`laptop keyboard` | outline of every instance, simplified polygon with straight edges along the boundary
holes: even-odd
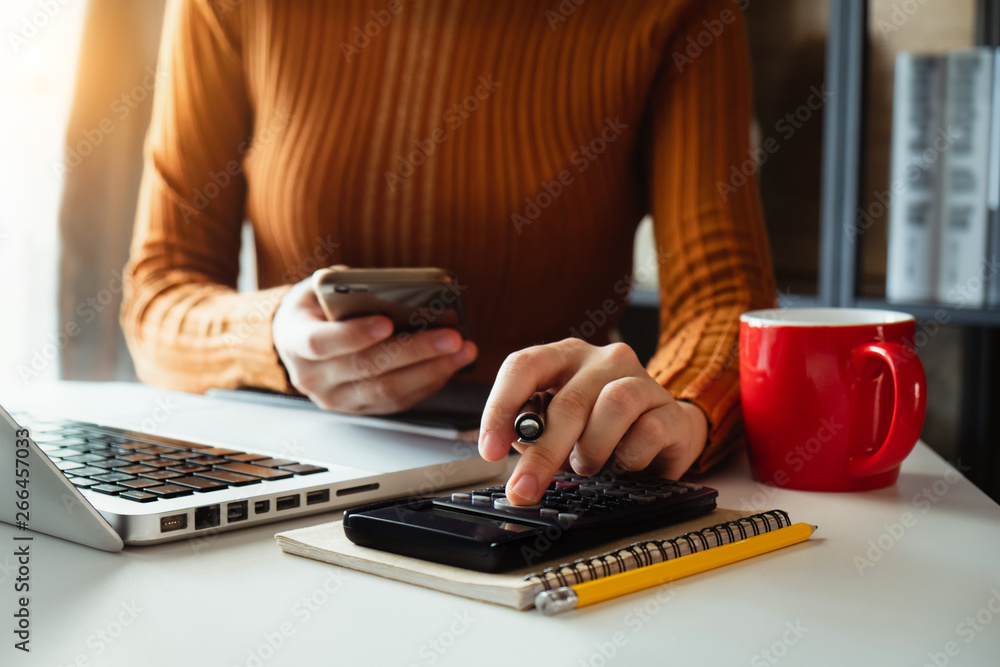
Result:
[[[12,413],[13,418],[30,431],[31,438],[76,487],[141,503],[207,492],[328,471],[325,467],[231,449],[160,438],[147,434],[142,435],[73,420],[41,418],[27,413]]]

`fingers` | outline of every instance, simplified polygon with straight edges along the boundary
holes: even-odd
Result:
[[[339,356],[329,362],[328,372],[349,380],[365,380],[422,362],[454,354],[461,350],[463,343],[461,335],[453,329],[439,329],[412,334],[405,333],[375,344],[354,354]]]
[[[661,406],[668,397],[659,385],[647,377],[641,378],[632,376],[611,381],[605,385],[598,396],[584,430],[570,456],[570,463],[574,471],[583,475],[592,475],[597,473],[605,462],[617,451],[616,460],[620,461],[621,450],[626,434],[632,434],[650,411]],[[656,453],[652,452],[644,465],[633,467],[623,466],[629,470],[642,469]],[[645,446],[648,438],[636,441]],[[641,428],[637,435],[641,436],[647,433]]]
[[[533,444],[516,447],[522,453],[506,487],[508,499],[520,505],[538,502],[556,472],[568,462],[578,474],[595,475],[610,458],[627,471],[649,469],[652,473],[680,477],[702,452],[707,436],[707,419],[701,409],[689,403],[677,403],[666,389],[651,378],[630,348],[620,343],[598,348],[573,338],[557,343],[529,348],[509,356],[502,366],[484,411],[479,446],[482,457],[496,461],[507,454],[515,438],[512,422],[522,404],[538,390],[553,394],[548,406],[545,433]]]
[[[595,474],[607,459],[622,436],[642,413],[669,398],[669,394],[646,374],[631,349],[623,345],[612,345],[601,348],[589,347],[577,356],[570,354],[564,357],[572,363],[562,367],[573,374],[565,385],[557,390],[548,407],[545,434],[533,445],[525,449],[507,485],[508,496],[516,505],[536,502],[568,454],[572,469],[581,474]]]
[[[325,409],[351,413],[388,413],[408,408],[441,388],[456,371],[472,362],[478,354],[477,347],[451,328],[393,335],[393,323],[387,316],[377,315],[328,322],[308,279],[293,286],[285,296],[275,313],[272,323],[274,347],[286,369],[292,385]]]
[[[484,409],[480,431],[479,450],[482,457],[491,461],[501,460],[508,453],[511,443],[517,438],[512,425],[519,409],[536,392],[560,387],[564,381],[580,364],[582,355],[591,347],[576,338],[558,343],[528,348],[509,355],[501,367]]]
[[[663,450],[681,441],[684,428],[684,417],[677,408],[677,404],[673,402],[641,415],[622,438],[615,452],[615,462],[625,470],[634,471],[646,469]]]
[[[472,362],[479,351],[471,341],[462,342],[457,352],[410,365],[400,369],[334,385],[327,391],[311,397],[323,407],[335,406],[338,411],[356,414],[382,414],[400,411],[410,407],[441,389],[456,371]]]
[[[289,349],[303,359],[314,361],[324,360],[357,353],[370,348],[393,334],[393,323],[385,316],[370,316],[335,322],[304,318],[300,325],[296,327],[290,335],[287,344]]]

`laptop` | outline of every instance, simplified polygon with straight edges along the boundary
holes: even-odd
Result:
[[[496,477],[504,465],[480,459],[474,443],[448,437],[444,428],[435,436],[385,426],[380,419],[367,424],[356,417],[163,390],[132,383],[87,383],[65,382],[17,397],[0,389],[0,477],[8,490],[0,503],[0,520],[27,531],[37,531],[103,550],[118,551],[125,545],[149,545],[226,531],[398,497],[427,494]]]

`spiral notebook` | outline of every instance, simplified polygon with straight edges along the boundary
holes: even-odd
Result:
[[[754,513],[720,508],[696,519],[610,542],[604,549],[501,574],[482,573],[359,546],[347,540],[340,520],[280,533],[275,536],[279,546],[285,552],[465,597],[524,610],[533,607],[535,596],[544,590],[592,580],[704,550],[790,525],[789,515],[781,510]]]

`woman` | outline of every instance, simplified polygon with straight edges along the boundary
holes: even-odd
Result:
[[[304,393],[326,409],[348,412],[390,412],[414,405],[475,359],[474,381],[495,382],[482,422],[479,452],[490,461],[504,457],[513,441],[512,418],[534,391],[552,392],[547,435],[525,451],[506,488],[513,502],[536,501],[560,465],[588,475],[612,458],[624,467],[673,477],[712,465],[733,445],[738,414],[738,378],[734,352],[740,312],[773,304],[774,288],[756,181],[730,183],[731,169],[747,157],[751,111],[745,30],[739,9],[727,0],[513,3],[473,0],[445,2],[278,0],[178,0],[169,11],[161,58],[170,75],[157,94],[122,321],[140,377],[149,382],[191,391],[246,385]],[[326,322],[307,281],[312,269],[333,264],[356,266],[441,266],[455,272],[463,289],[471,340],[447,328],[413,335],[378,372],[363,372],[395,337],[384,316]],[[657,353],[644,369],[627,346],[608,344],[627,295],[634,230],[647,210],[654,218],[660,269],[661,333]],[[235,292],[242,220],[254,224],[259,292]]]

